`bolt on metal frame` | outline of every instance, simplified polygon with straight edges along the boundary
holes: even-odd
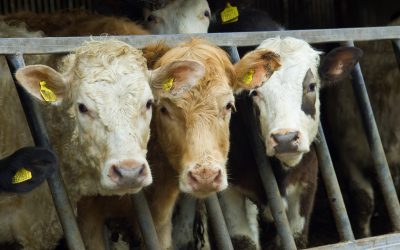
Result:
[[[257,45],[265,39],[279,35],[283,37],[290,36],[306,40],[311,43],[341,42],[353,46],[353,41],[370,40],[393,40],[396,56],[399,60],[400,26],[383,27],[334,29],[285,31],[257,32],[244,32],[220,34],[199,34],[194,36],[204,38],[220,46],[231,46],[227,48],[234,62],[239,59],[236,46],[251,46]],[[400,208],[382,146],[359,65],[357,65],[353,73],[354,81],[353,85],[363,118],[363,123],[365,127],[378,175],[378,179],[385,197],[385,201],[388,208],[394,231],[399,231],[400,225]],[[63,38],[6,38],[0,39],[0,54],[5,54],[12,72],[24,65],[21,54],[63,53],[71,51],[91,37],[65,37]],[[321,125],[316,146],[322,175],[324,180],[340,237],[342,241],[353,241],[354,237],[350,225],[324,137]],[[275,178],[260,143],[254,140],[253,150],[259,158],[257,160],[264,183],[279,235],[282,239],[284,249],[296,249],[284,209],[280,200]],[[63,187],[61,175],[58,170],[56,174],[48,180],[53,197],[70,249],[84,249],[71,207]],[[30,99],[19,90],[19,94],[36,144],[50,147],[44,127],[37,107]],[[220,234],[219,246],[223,249],[232,249],[229,237],[216,196],[211,196],[206,203],[212,223],[214,233]],[[150,35],[148,36],[126,36],[92,37],[94,39],[118,39],[138,47],[143,47],[149,42],[164,41],[170,45],[182,42],[193,36],[189,35]],[[378,241],[399,242],[400,233],[379,238]],[[146,224],[152,221],[146,204],[144,210],[135,212],[142,215],[147,213]],[[256,133],[253,121],[249,123],[251,134]],[[243,102],[243,108],[247,109],[251,108],[251,103]],[[153,230],[153,233],[149,233],[151,240],[158,242]],[[140,199],[139,204],[145,204],[145,199]],[[142,232],[146,231],[145,225],[142,225]],[[148,249],[157,249],[156,245]],[[32,109],[25,107],[32,104]],[[353,244],[358,244],[359,240]]]

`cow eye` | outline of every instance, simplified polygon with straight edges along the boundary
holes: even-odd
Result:
[[[207,9],[204,13],[204,16],[209,18],[210,17],[210,13]]]
[[[251,92],[250,95],[251,97],[255,97],[258,96],[258,91],[255,90]]]
[[[234,111],[235,113],[236,109],[236,108],[232,102],[229,102],[226,106],[226,110]]]
[[[168,115],[168,111],[166,107],[164,106],[163,105],[160,109],[160,112],[165,115]]]
[[[146,105],[146,109],[148,110],[152,108],[153,104],[153,100],[151,99],[147,101]]]
[[[316,88],[316,83],[310,83],[308,87],[308,92],[315,92]]]
[[[82,103],[79,103],[78,107],[79,111],[79,112],[83,114],[88,112],[88,108]]]
[[[156,19],[157,18],[153,15],[149,15],[147,18],[147,22],[154,22]]]

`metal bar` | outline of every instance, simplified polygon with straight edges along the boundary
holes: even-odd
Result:
[[[69,249],[76,250],[85,249],[75,218],[70,202],[67,195],[62,177],[58,166],[55,173],[47,180],[60,221],[65,234],[66,239]],[[23,58],[21,54],[17,55],[12,55],[6,56],[7,62],[13,77],[14,82],[31,131],[35,144],[39,146],[51,149],[51,147],[44,122],[40,112],[39,105],[31,99],[29,95],[24,90],[17,82],[15,78],[15,72],[20,68],[25,66]]]
[[[142,191],[141,192],[134,194],[131,196],[133,207],[141,232],[145,244],[146,250],[157,250],[161,249],[155,227],[154,226],[151,214],[146,198]]]
[[[227,229],[220,205],[216,194],[212,194],[214,195],[209,196],[205,201],[207,212],[214,238],[218,249],[223,250],[233,250],[233,246]]]
[[[334,244],[330,245],[326,245],[313,248],[309,248],[306,250],[327,250],[325,249],[334,250],[363,250],[367,249],[372,250],[386,250],[393,249],[391,250],[400,249],[400,234],[398,233],[396,234],[388,234],[374,237],[370,237],[358,240],[353,241]]]
[[[217,45],[222,46],[251,46],[258,45],[265,39],[278,36],[284,37],[289,36],[299,38],[311,43],[317,43],[338,42],[350,40],[375,40],[396,39],[400,39],[400,26],[388,26],[386,27],[358,28],[332,29],[300,30],[282,31],[246,32],[226,33],[192,34],[158,35],[115,36],[96,36],[92,37],[88,36],[78,37],[57,37],[35,38],[4,38],[0,39],[0,54],[13,54],[17,53],[30,54],[53,53],[64,53],[72,51],[79,46],[85,41],[92,39],[100,40],[111,39],[117,39],[128,43],[136,47],[143,47],[151,41],[154,43],[162,41],[169,45],[173,45],[187,40],[194,37],[204,38]]]
[[[195,241],[193,236],[194,224],[196,212],[197,199],[192,196],[188,195],[181,195],[180,199],[178,200],[178,204],[175,206],[179,208],[179,213],[174,217],[173,224],[174,225],[173,230],[172,237],[173,241],[174,249],[195,249],[195,245],[189,245]]]
[[[318,134],[316,142],[315,142],[319,165],[324,182],[330,204],[335,220],[340,239],[344,241],[354,240],[355,239],[348,216],[336,175],[330,155],[329,151],[321,124],[319,124],[318,130]]]
[[[271,165],[265,153],[265,147],[258,134],[258,130],[253,112],[252,103],[250,99],[243,96],[243,98],[239,98],[237,102],[238,110],[242,110],[241,114],[248,131],[251,142],[252,151],[256,161],[265,192],[267,196],[268,203],[279,235],[281,238],[282,247],[287,250],[292,249],[296,249],[295,243],[289,224],[286,213],[279,190]],[[226,50],[230,55],[235,64],[239,60],[239,55],[236,47],[227,47]]]
[[[103,228],[103,233],[104,245],[105,243],[104,248],[104,250],[110,250],[112,249],[111,244],[110,236],[110,232],[106,223],[105,225],[104,223]]]
[[[396,58],[398,63],[399,69],[400,71],[400,39],[395,39],[397,40],[393,40],[392,43]]]
[[[357,102],[361,113],[364,128],[367,138],[374,164],[375,170],[380,187],[384,197],[386,207],[387,207],[394,231],[400,231],[400,206],[396,191],[387,161],[379,133],[371,106],[364,80],[361,69],[358,63],[352,73],[353,83],[352,84]],[[347,46],[354,46],[353,41],[349,41],[344,44]]]

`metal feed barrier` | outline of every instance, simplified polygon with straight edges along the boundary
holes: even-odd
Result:
[[[395,48],[396,55],[399,62],[400,26],[385,27],[333,29],[282,31],[214,34],[199,34],[194,36],[204,38],[220,46],[224,46],[235,63],[239,58],[236,46],[252,46],[260,44],[263,40],[279,35],[283,37],[290,36],[306,40],[311,43],[339,42],[352,46],[354,41],[379,40],[391,39]],[[323,132],[320,124],[316,147],[320,168],[339,235],[342,243],[328,246],[333,249],[359,249],[373,246],[378,247],[400,246],[400,234],[396,233],[359,240],[355,240],[340,190]],[[400,207],[368,97],[360,66],[358,64],[352,74],[354,81],[353,86],[362,117],[378,176],[378,180],[385,198],[385,203],[389,213],[394,232],[400,231]],[[257,135],[255,119],[251,110],[251,102],[244,101],[238,104],[250,112],[243,112],[243,117],[248,127],[252,141],[252,149],[261,175],[278,233],[281,238],[284,249],[297,249],[292,235],[274,175],[265,153],[264,146]],[[14,72],[24,65],[22,54],[68,53],[91,37],[61,37],[59,38],[6,38],[0,39],[0,55],[5,55],[11,71]],[[67,197],[60,172],[58,170],[55,175],[48,180],[56,208],[70,249],[84,249],[75,218]],[[51,147],[37,104],[31,100],[18,85],[16,85],[35,143],[40,146]],[[206,200],[206,207],[211,218],[211,227],[214,234],[218,249],[233,249],[218,201],[215,195]],[[133,196],[136,214],[140,214],[139,221],[146,247],[150,250],[159,248],[157,237],[148,207],[144,195],[140,193]],[[91,39],[118,39],[137,47],[142,47],[150,42],[163,41],[170,45],[185,41],[192,35],[175,35],[121,36],[97,37]]]

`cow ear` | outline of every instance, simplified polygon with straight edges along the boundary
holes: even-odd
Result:
[[[323,84],[325,85],[331,83],[335,83],[340,81],[346,78],[350,74],[354,67],[362,57],[363,53],[361,49],[354,47],[338,47],[327,54],[324,58],[319,67],[318,71]]]
[[[61,74],[49,67],[45,65],[31,65],[19,69],[16,73],[16,78],[21,86],[32,96],[38,100],[42,102],[47,102],[53,105],[57,105],[61,103],[65,95],[66,91],[66,83]]]
[[[154,94],[157,98],[161,95],[166,96],[178,96],[189,90],[193,86],[204,76],[205,72],[204,65],[199,62],[191,60],[178,60],[170,63],[166,65],[160,67],[150,72],[150,84]]]
[[[236,82],[234,86],[235,91],[243,89],[253,89],[261,86],[264,82],[270,78],[273,73],[280,68],[280,56],[277,54],[267,49],[257,49],[253,51],[246,54],[240,61],[235,64]]]

